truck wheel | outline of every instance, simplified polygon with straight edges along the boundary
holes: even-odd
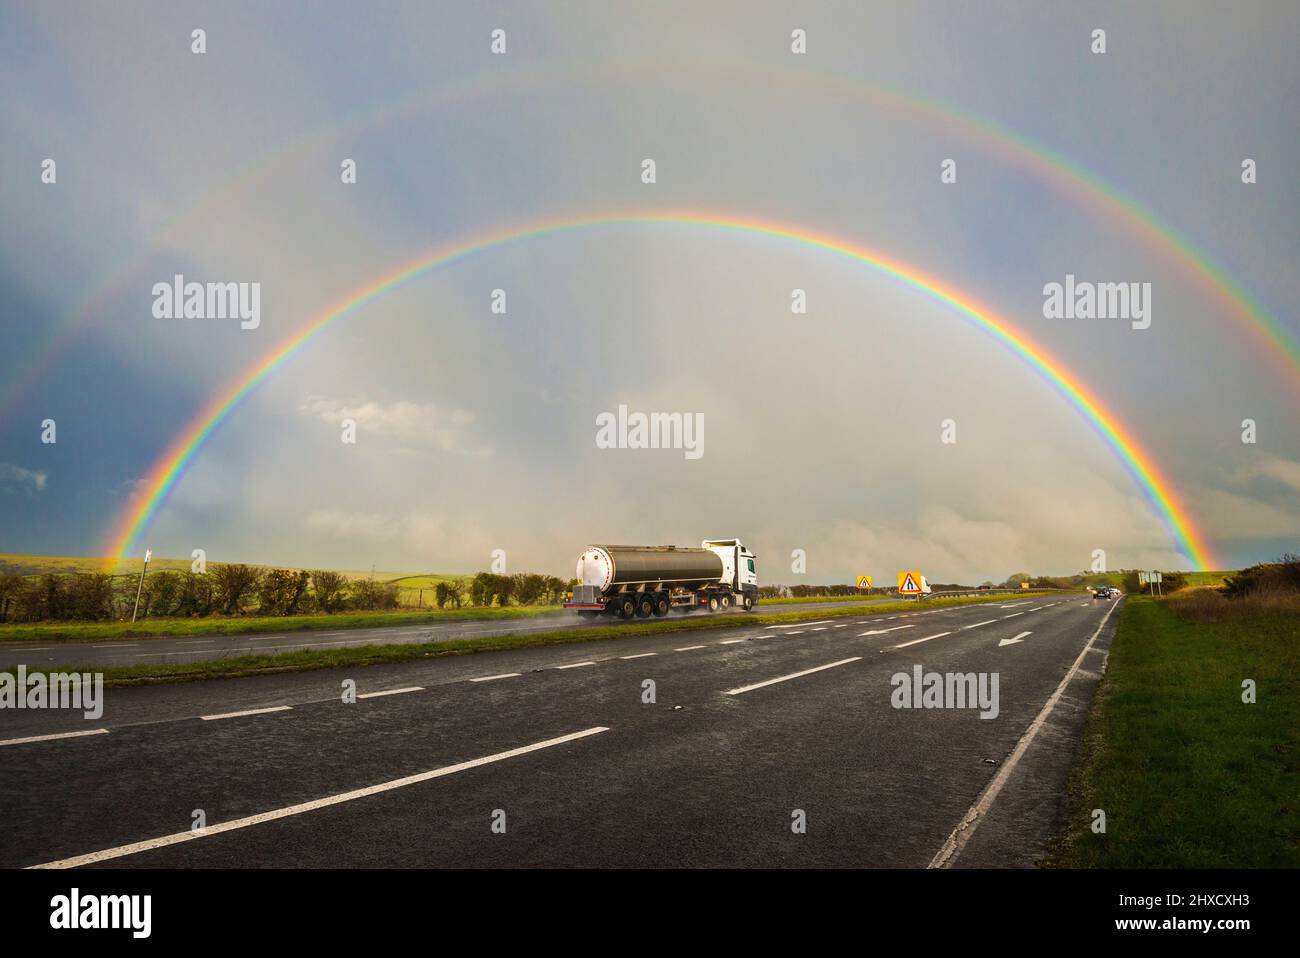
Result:
[[[619,618],[628,619],[634,616],[636,611],[636,602],[634,597],[630,596],[625,596],[618,600],[617,611]]]
[[[715,613],[719,611],[720,605],[719,600],[717,596],[710,596],[708,600],[708,608],[711,613]]]
[[[654,614],[659,617],[666,616],[670,610],[670,602],[668,596],[661,593],[656,598],[654,604]]]
[[[730,608],[732,601],[732,597],[728,594],[724,594],[720,600],[721,606],[723,610]]]
[[[636,615],[640,618],[647,618],[654,612],[654,602],[651,596],[647,594],[643,594],[637,603],[636,608]]]
[[[746,594],[743,599],[743,605],[744,611],[748,612],[753,610],[755,604],[753,596],[749,594]]]

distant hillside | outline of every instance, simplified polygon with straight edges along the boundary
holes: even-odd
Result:
[[[0,574],[35,575],[47,573],[86,573],[109,572],[113,574],[138,574],[141,568],[141,559],[119,560],[91,557],[48,556],[0,553]],[[408,580],[400,583],[404,586],[420,586],[416,579],[427,579],[429,587],[438,580],[457,580],[467,578],[462,576],[375,570],[372,575],[377,581]],[[155,555],[150,561],[149,572],[166,571],[185,571],[190,569],[192,560],[188,558],[168,558]],[[336,570],[350,579],[370,578],[373,573],[369,570]],[[298,568],[290,566],[278,566],[259,563],[247,563],[256,568]],[[209,558],[210,563],[222,560]]]

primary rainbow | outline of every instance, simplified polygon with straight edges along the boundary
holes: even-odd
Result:
[[[1041,348],[1014,332],[1004,321],[926,273],[867,248],[781,224],[722,215],[687,212],[633,212],[540,222],[497,232],[436,249],[384,275],[330,307],[248,369],[239,379],[205,407],[153,466],[146,479],[147,493],[121,515],[112,536],[111,557],[129,558],[141,536],[209,437],[256,387],[310,339],[329,324],[431,270],[494,247],[535,238],[600,226],[669,224],[695,226],[781,239],[833,253],[872,267],[956,309],[1025,360],[1083,415],[1119,458],[1170,531],[1177,546],[1197,569],[1211,568],[1209,549],[1166,479],[1135,440],[1093,393]]]
[[[1300,338],[1193,241],[1132,196],[1060,153],[978,114],[924,96],[815,71],[740,62],[720,64],[712,60],[702,65],[675,61],[667,65],[676,77],[693,70],[702,84],[717,82],[716,71],[750,70],[746,83],[777,75],[782,82],[810,84],[822,95],[841,95],[854,101],[866,100],[911,119],[929,123],[936,131],[955,133],[1076,198],[1083,209],[1126,225],[1195,281],[1240,324],[1264,361],[1277,369],[1292,391],[1300,397]],[[168,219],[154,235],[145,251],[101,280],[75,308],[50,325],[47,341],[39,345],[19,364],[10,383],[0,382],[0,422],[14,410],[23,396],[46,375],[62,351],[74,342],[76,332],[135,280],[149,261],[148,253],[180,223],[221,215],[238,194],[292,161],[306,162],[311,150],[351,137],[371,128],[436,104],[447,105],[470,95],[482,97],[524,86],[534,93],[541,84],[577,80],[590,84],[605,71],[635,75],[634,70],[666,64],[621,62],[601,66],[601,72],[522,70],[469,78],[459,84],[417,91],[396,101],[353,114],[342,122],[294,139],[270,155],[251,161],[244,169]]]

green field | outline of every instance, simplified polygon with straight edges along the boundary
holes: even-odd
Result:
[[[106,686],[116,687],[128,685],[238,677],[270,673],[314,670],[344,666],[361,666],[447,656],[671,632],[683,632],[781,624],[863,614],[860,608],[849,608],[764,614],[682,616],[668,619],[612,623],[608,625],[566,629],[563,618],[556,621],[556,630],[474,639],[413,644],[327,649],[310,649],[278,655],[249,656],[184,664],[143,664],[129,667],[60,665],[57,671],[91,671],[103,673]],[[928,608],[1005,601],[1005,597],[981,596],[977,597],[927,600]],[[902,601],[873,606],[872,613],[914,610],[915,602]],[[45,671],[29,666],[28,675]]]
[[[48,573],[64,574],[81,573],[139,574],[142,566],[142,558],[120,560],[95,557],[50,556],[0,553],[0,574],[37,575]],[[432,583],[440,580],[469,579],[462,576],[433,574],[425,576],[405,571],[336,570],[350,579],[373,578],[379,581],[387,581],[426,578]],[[155,555],[149,563],[149,571],[188,571],[191,567],[191,558],[168,558]],[[297,571],[298,566],[279,566],[261,563],[246,563],[260,569],[281,568]],[[210,557],[208,561],[223,561]]]
[[[1120,868],[1295,867],[1300,864],[1300,782],[1296,768],[1300,750],[1300,600],[1276,601],[1226,600],[1208,590],[1189,590],[1165,601],[1137,595],[1126,600],[1104,678],[1092,707],[1084,744],[1084,760],[1072,778],[1070,823],[1061,845],[1044,864],[1057,867]],[[1090,827],[1093,808],[1106,812],[1106,833],[1094,834]],[[1242,683],[1249,678],[1257,684],[1257,704],[1244,704]]]

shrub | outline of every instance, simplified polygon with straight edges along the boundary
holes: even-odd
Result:
[[[399,586],[394,582],[377,582],[368,578],[351,582],[350,589],[352,606],[357,609],[367,611],[383,610],[397,608],[398,602]]]
[[[258,589],[259,601],[259,613],[263,615],[282,616],[297,614],[307,589],[311,574],[306,571],[293,571],[282,569],[274,569],[268,571],[261,576]]]
[[[313,570],[310,574],[311,587],[317,607],[323,612],[330,614],[342,608],[346,600],[347,579],[341,574],[331,570]]]
[[[212,573],[216,607],[226,615],[236,615],[241,613],[244,600],[257,591],[261,578],[261,573],[256,569],[244,564],[221,564],[213,566]]]
[[[177,595],[171,614],[187,617],[203,617],[212,613],[216,605],[216,592],[213,579],[207,575],[187,571],[179,575]]]
[[[1225,580],[1224,593],[1231,598],[1243,598],[1259,593],[1291,593],[1300,592],[1300,556],[1288,553],[1273,562],[1254,565],[1232,575]]]

